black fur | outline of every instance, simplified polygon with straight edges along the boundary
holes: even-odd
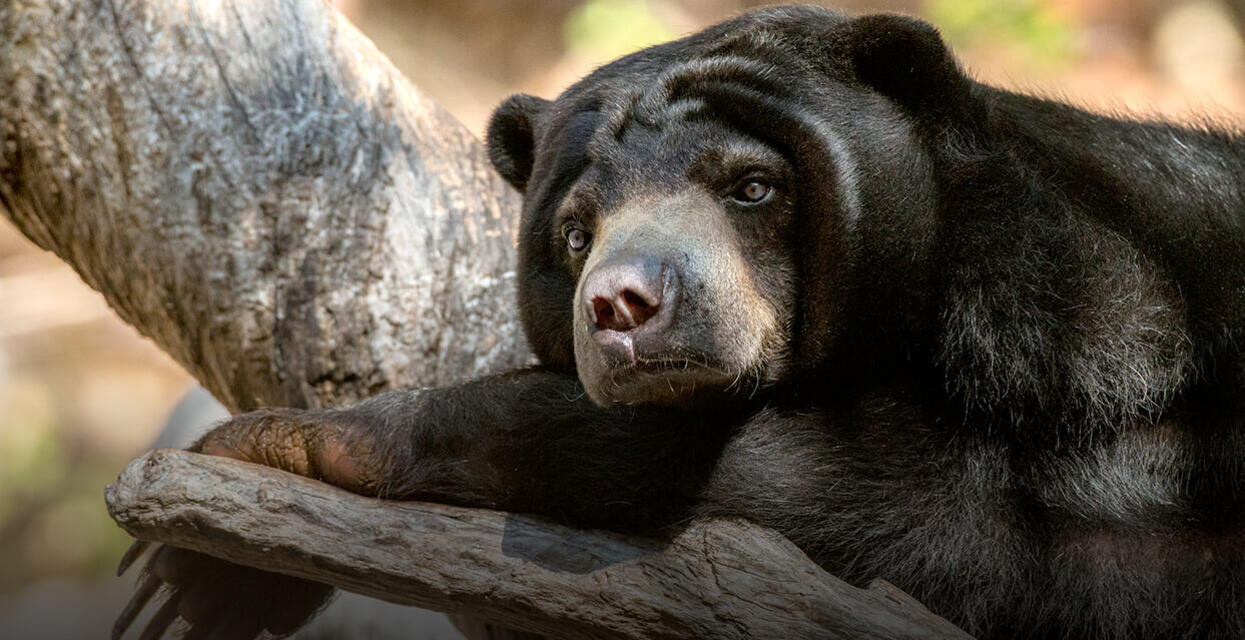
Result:
[[[527,191],[520,287],[529,337],[545,361],[563,369],[572,359],[568,327],[576,275],[544,230],[561,197],[590,165],[592,131],[655,119],[648,111],[695,99],[706,117],[779,149],[801,178],[790,243],[799,291],[789,373],[744,403],[755,412],[744,424],[700,437],[700,448],[717,456],[691,513],[746,516],[781,530],[832,572],[859,582],[879,575],[905,588],[943,615],[984,637],[1238,637],[1245,634],[1242,434],[1245,424],[1245,143],[1236,131],[1114,118],[977,84],[962,73],[932,27],[911,19],[883,15],[852,20],[814,9],[788,8],[756,12],[678,42],[637,53],[598,71],[531,117],[545,118]],[[626,452],[586,457],[565,478],[633,473],[653,449],[633,444]],[[855,182],[858,216],[850,229],[841,223],[845,182]],[[537,511],[610,493],[598,488],[528,506]],[[615,133],[613,154],[629,153],[624,138]],[[625,180],[595,182],[604,191]],[[655,495],[634,502],[651,510]]]
[[[701,515],[743,516],[777,529],[830,571],[854,582],[884,577],[974,634],[988,638],[1224,638],[1245,636],[1245,201],[1245,141],[1237,131],[1111,117],[978,84],[963,74],[933,29],[913,19],[885,16],[852,19],[812,7],[765,9],[604,66],[551,102],[520,96],[502,105],[489,128],[490,154],[506,179],[524,191],[519,296],[528,337],[544,366],[444,390],[390,393],[351,408],[302,414],[308,429],[329,424],[386,455],[360,458],[384,479],[375,493],[541,513],[577,524],[659,534]],[[711,297],[718,262],[679,257],[682,314],[662,337],[704,383],[655,403],[596,405],[585,396],[634,398],[607,386],[632,374],[624,366],[599,379],[577,381],[594,342],[575,339],[585,323],[577,297],[599,251],[626,256],[647,250],[600,233],[625,218],[640,226],[656,208],[650,231],[664,238],[663,215],[699,216],[731,227],[715,247],[737,247],[726,270],[753,287],[726,301]],[[729,166],[758,161],[780,194],[760,206],[731,201]],[[750,360],[715,364],[715,327],[756,313],[767,325],[730,324],[753,337]],[[597,244],[582,255],[567,250],[566,223],[598,233]],[[676,372],[638,377],[644,392]]]

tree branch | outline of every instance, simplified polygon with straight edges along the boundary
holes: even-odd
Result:
[[[0,0],[0,208],[30,239],[64,259],[126,319],[183,365],[233,411],[265,405],[304,407],[348,402],[388,389],[444,384],[517,366],[529,359],[512,301],[517,194],[493,172],[481,147],[466,129],[413,86],[331,6],[318,0],[54,0],[23,2]]]
[[[363,498],[327,485],[260,466],[168,449],[154,451],[131,463],[107,492],[112,517],[134,536],[193,549],[253,566],[308,578],[381,599],[450,612],[467,612],[500,625],[562,637],[607,638],[684,638],[899,639],[964,638],[968,636],[891,585],[878,581],[868,589],[857,589],[825,573],[785,538],[747,522],[713,521],[694,523],[668,544],[609,533],[579,531],[528,516],[421,503],[395,503]]]

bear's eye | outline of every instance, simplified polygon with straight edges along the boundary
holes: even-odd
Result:
[[[572,226],[568,226],[563,232],[569,248],[576,253],[586,249],[591,240],[591,235],[582,229]]]
[[[764,201],[770,196],[774,189],[771,185],[755,180],[750,180],[741,184],[732,195],[732,198],[739,202],[747,204],[755,204]]]

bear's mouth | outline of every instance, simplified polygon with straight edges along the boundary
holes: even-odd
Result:
[[[659,395],[670,395],[688,400],[694,395],[725,389],[741,380],[741,374],[722,363],[702,355],[694,357],[671,356],[638,358],[635,362],[630,362],[611,367],[610,376],[615,385],[637,391],[647,388]]]
[[[725,398],[731,388],[749,388],[752,384],[743,382],[745,376],[714,366],[708,366],[692,360],[667,358],[659,360],[640,362],[628,367],[612,370],[609,376],[611,391],[615,396],[615,401],[630,404],[653,404],[675,406],[687,406],[719,402]]]
[[[652,374],[679,373],[697,374],[705,372],[733,377],[722,364],[711,361],[707,358],[683,358],[670,357],[666,358],[641,358],[629,367],[638,373]]]
[[[606,365],[615,372],[630,372],[647,374],[683,373],[691,375],[715,374],[725,377],[736,377],[732,367],[710,353],[681,349],[663,348],[654,344],[656,336],[644,335],[633,335],[634,332],[603,330],[594,333],[593,339]]]
[[[686,405],[717,397],[734,386],[751,387],[745,380],[749,367],[734,366],[711,350],[703,351],[612,331],[598,331],[594,336],[594,351],[597,374],[586,376],[585,385],[596,391],[603,401],[630,404]]]

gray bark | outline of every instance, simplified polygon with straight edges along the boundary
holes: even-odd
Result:
[[[126,319],[182,364],[228,407],[236,411],[262,405],[315,406],[355,400],[388,388],[443,384],[522,364],[528,357],[511,301],[518,196],[495,175],[470,132],[409,83],[335,9],[314,0],[142,1],[138,0],[0,2],[0,207],[30,239],[64,259]]]
[[[30,239],[64,259],[129,322],[178,360],[232,411],[267,405],[304,407],[349,402],[389,388],[440,385],[524,364],[529,358],[511,301],[518,197],[491,171],[481,148],[466,130],[409,83],[332,8],[315,0],[0,0],[0,208]],[[593,637],[835,637],[963,637],[956,630],[889,586],[857,591],[826,575],[786,540],[742,523],[699,523],[666,547],[601,532],[575,531],[519,516],[430,505],[380,503],[272,470],[166,451],[139,458],[109,491],[110,508],[123,527],[140,538],[201,550],[257,567],[317,579],[389,600],[478,614],[516,628]]]
[[[825,573],[787,539],[744,521],[705,521],[694,523],[666,545],[599,531],[579,531],[527,516],[422,503],[396,503],[363,498],[320,483],[255,465],[164,448],[133,461],[107,493],[111,512],[120,525],[136,537],[229,557],[244,564],[308,578],[389,601],[452,612],[467,611],[492,623],[553,636],[604,639],[645,638],[767,638],[834,640],[964,638],[968,636],[891,585],[879,581],[859,590]]]

